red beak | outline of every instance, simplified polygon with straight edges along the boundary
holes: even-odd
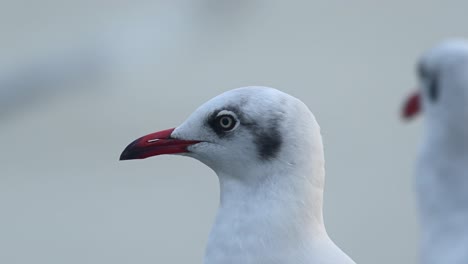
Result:
[[[405,119],[411,119],[421,111],[421,97],[419,92],[415,92],[409,96],[404,105],[402,113],[402,117]]]
[[[137,139],[127,146],[120,156],[120,160],[144,159],[150,157],[158,155],[166,154],[170,154],[183,153],[188,152],[187,147],[194,144],[198,143],[201,141],[187,140],[182,140],[171,138],[171,135],[175,128],[172,128],[147,135]]]

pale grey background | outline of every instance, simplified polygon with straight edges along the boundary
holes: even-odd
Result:
[[[399,119],[399,109],[403,100],[416,84],[413,69],[415,60],[423,50],[448,37],[467,35],[468,2],[458,1],[255,1],[204,0],[200,1],[30,1],[0,2],[0,94],[2,98],[0,106],[0,263],[82,264],[87,263],[201,263],[206,240],[218,203],[218,180],[211,170],[193,159],[168,156],[133,162],[117,162],[119,154],[131,140],[143,134],[179,125],[198,105],[226,90],[247,85],[264,85],[278,88],[303,100],[316,115],[322,127],[326,150],[327,180],[325,199],[325,220],[330,235],[357,263],[415,263],[417,258],[417,223],[412,192],[412,168],[418,144],[421,120],[407,124]]]

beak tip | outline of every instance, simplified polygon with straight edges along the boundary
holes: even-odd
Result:
[[[128,160],[139,159],[138,154],[135,150],[139,142],[141,142],[142,138],[138,138],[125,147],[119,158],[120,161]]]
[[[128,160],[127,154],[126,156],[124,151],[120,156],[119,158],[119,162],[120,161]]]
[[[133,144],[129,144],[131,145],[127,146],[121,154],[119,158],[119,161],[129,160],[136,159],[135,155],[132,155],[132,151],[130,151],[130,146]]]

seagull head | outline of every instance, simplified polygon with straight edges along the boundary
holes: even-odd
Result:
[[[417,65],[417,73],[419,80],[420,89],[410,96],[407,100],[402,111],[402,115],[405,119],[409,119],[415,116],[423,109],[429,122],[442,122],[446,125],[454,124],[462,122],[463,123],[468,120],[468,104],[466,103],[468,99],[468,42],[463,40],[449,40],[433,48],[425,53],[420,59]]]
[[[178,127],[146,135],[134,141],[122,153],[121,160],[141,159],[163,154],[175,154],[189,156],[199,160],[215,171],[220,181],[220,206],[209,238],[205,256],[205,263],[300,263],[315,263],[329,258],[331,263],[354,263],[328,237],[323,220],[324,155],[319,126],[310,110],[299,99],[272,88],[262,87],[243,87],[226,92],[210,100],[198,108]]]
[[[141,159],[163,154],[176,154],[188,156],[195,158],[212,168],[218,175],[223,174],[235,175],[239,177],[254,174],[249,172],[287,169],[292,167],[309,166],[314,150],[316,153],[315,158],[322,162],[323,157],[322,143],[318,124],[306,105],[299,100],[276,89],[264,87],[243,87],[226,92],[208,101],[191,114],[186,121],[178,127],[161,131],[144,136],[131,143],[121,154],[120,160]]]

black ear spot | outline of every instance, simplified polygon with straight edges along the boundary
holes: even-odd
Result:
[[[255,123],[249,122],[246,126],[254,137],[254,143],[256,147],[259,159],[262,160],[270,160],[278,156],[281,150],[281,147],[283,143],[283,139],[279,129],[279,126],[283,118],[280,112],[278,115],[268,120],[262,125]]]
[[[265,131],[261,131],[255,134],[255,144],[256,144],[259,157],[263,160],[269,160],[275,158],[279,154],[280,148],[282,144],[282,139],[280,134],[277,128],[271,128]]]

